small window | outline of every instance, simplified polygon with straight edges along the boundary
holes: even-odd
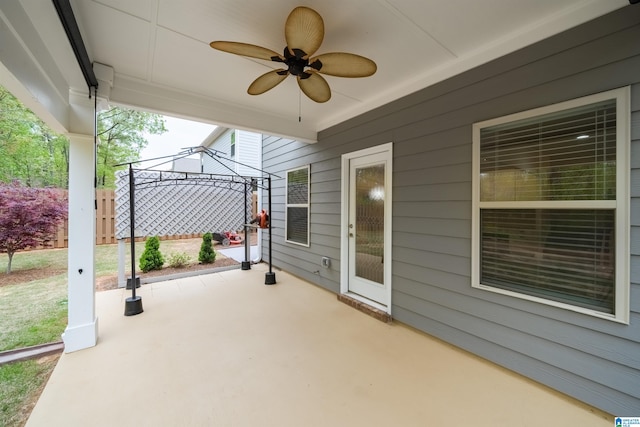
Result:
[[[629,309],[628,241],[629,223],[627,212],[629,165],[628,132],[629,122],[628,87],[474,125],[473,259],[472,286],[556,306],[628,323]]]
[[[301,168],[288,171],[286,177],[286,242],[309,246],[309,165]]]
[[[230,156],[233,161],[235,159],[236,151],[236,147],[235,140],[236,135],[235,131],[231,133],[230,152]]]

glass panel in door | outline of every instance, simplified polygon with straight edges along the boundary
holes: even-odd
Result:
[[[384,284],[384,237],[385,167],[384,163],[371,166],[363,167],[355,169],[355,269],[355,276],[381,284]]]

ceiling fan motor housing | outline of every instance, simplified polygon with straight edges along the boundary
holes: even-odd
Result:
[[[284,62],[288,67],[287,72],[302,79],[306,79],[310,77],[310,74],[305,71],[305,68],[309,66],[313,66],[309,64],[309,59],[307,54],[303,50],[294,48],[293,50],[286,47],[284,49],[284,61],[278,57],[272,57],[272,60],[278,62]],[[318,62],[320,61],[315,61],[314,64]]]

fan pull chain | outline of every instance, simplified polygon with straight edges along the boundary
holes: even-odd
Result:
[[[299,124],[301,121],[301,92],[303,91],[299,90],[299,115],[298,120],[299,118]]]

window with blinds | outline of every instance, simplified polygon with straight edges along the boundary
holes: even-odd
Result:
[[[621,120],[620,99],[624,91],[612,92],[474,125],[474,259],[473,286],[483,288],[617,319],[624,319],[628,314],[618,312],[625,306],[625,274],[620,269],[622,257],[629,258],[620,239],[621,232],[628,229],[620,214],[625,205],[626,177],[628,173],[618,159],[625,159],[620,152],[627,144],[622,136],[628,120]]]
[[[286,175],[286,216],[285,220],[286,226],[286,242],[309,246],[309,165],[305,167],[288,171]]]

